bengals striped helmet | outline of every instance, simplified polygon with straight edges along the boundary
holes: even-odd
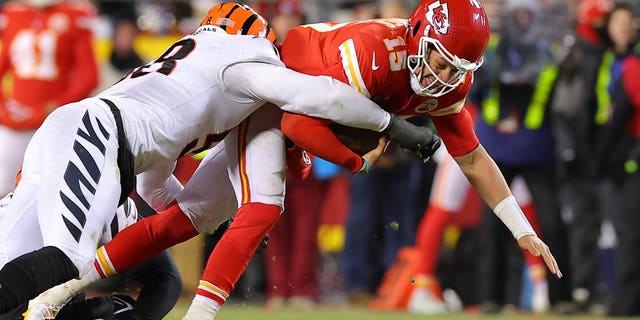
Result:
[[[218,26],[229,34],[248,35],[254,35],[265,38],[275,43],[276,37],[275,33],[266,20],[255,11],[246,5],[233,2],[227,2],[213,6],[202,21],[199,26],[210,25]]]

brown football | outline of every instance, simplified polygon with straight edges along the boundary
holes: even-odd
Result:
[[[382,135],[382,133],[370,130],[351,127],[338,124],[331,124],[329,127],[335,134],[341,142],[351,150],[360,155],[363,155],[377,147],[379,139]]]

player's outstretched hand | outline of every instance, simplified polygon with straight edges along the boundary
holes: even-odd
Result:
[[[520,247],[529,251],[532,255],[537,256],[542,256],[545,263],[548,268],[552,274],[554,274],[556,278],[560,279],[562,276],[561,272],[555,258],[550,251],[549,247],[540,239],[534,235],[526,235],[517,240]]]

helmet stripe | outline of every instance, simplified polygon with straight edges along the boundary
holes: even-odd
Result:
[[[253,14],[244,21],[242,28],[242,34],[248,34],[249,31],[253,24],[258,18],[259,17],[255,14]]]

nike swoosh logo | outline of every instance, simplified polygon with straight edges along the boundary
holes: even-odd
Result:
[[[380,66],[376,65],[376,54],[377,53],[373,52],[372,65],[371,67],[373,71],[375,71],[379,69],[379,67]]]
[[[114,305],[118,305],[113,308],[115,309],[113,315],[115,315],[123,313],[134,309],[134,306],[130,303],[119,297],[115,296],[113,296]]]

